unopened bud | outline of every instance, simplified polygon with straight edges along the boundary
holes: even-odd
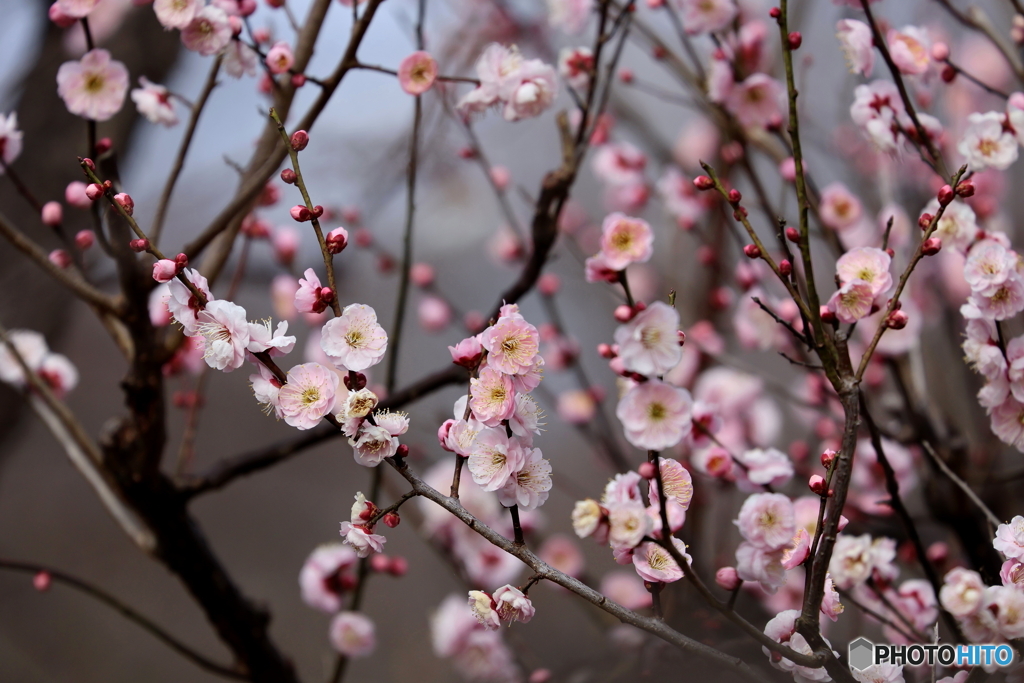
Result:
[[[97,156],[102,155],[111,150],[113,145],[111,138],[105,137],[98,140],[95,145],[95,153]]]
[[[165,283],[174,278],[178,271],[176,263],[168,259],[162,259],[153,264],[153,269],[152,276],[154,280],[160,283]]]
[[[965,198],[973,196],[975,193],[975,188],[972,182],[968,180],[959,182],[955,189],[955,193],[959,196]]]
[[[33,585],[34,589],[40,592],[44,592],[48,590],[52,582],[52,578],[49,572],[45,571],[40,571],[33,576]]]
[[[654,464],[648,461],[649,462],[644,462],[638,467],[637,471],[643,479],[650,480],[654,479],[656,475],[656,470]]]
[[[714,181],[709,176],[701,175],[694,178],[693,183],[698,190],[705,191],[713,189],[715,186]]]
[[[823,451],[820,457],[820,461],[822,466],[826,469],[830,468],[835,459],[837,455],[836,451],[832,449],[827,449]]]
[[[373,571],[382,573],[387,571],[390,566],[390,558],[382,554],[375,554],[370,557],[370,566]]]
[[[41,219],[44,224],[51,227],[57,227],[61,225],[63,218],[63,212],[62,205],[56,201],[50,201],[43,205],[41,212]]]
[[[733,204],[736,204],[740,202],[742,198],[742,196],[740,192],[734,188],[728,191],[728,201]]]
[[[174,260],[179,271],[187,267],[189,262],[188,256],[184,253],[180,253],[176,255]]]
[[[799,49],[802,43],[802,36],[800,32],[792,32],[788,34],[787,40],[790,50],[795,50]]]
[[[614,312],[614,316],[617,321],[621,323],[629,322],[634,316],[635,312],[633,308],[624,304],[615,308]]]
[[[305,222],[311,220],[313,214],[304,205],[295,205],[290,209],[289,213],[294,220],[298,222]]]
[[[318,205],[314,205],[312,212],[312,217],[317,218],[322,217],[325,211],[324,206]]]
[[[281,171],[280,176],[281,180],[287,184],[294,185],[297,181],[297,176],[294,170],[290,168],[286,168]]]
[[[396,512],[389,512],[383,516],[383,520],[384,524],[390,528],[396,528],[400,523],[400,515]]]
[[[327,287],[321,287],[317,293],[318,298],[326,304],[330,304],[335,298],[335,292],[331,288]]]
[[[939,252],[942,246],[941,238],[936,237],[931,237],[922,244],[922,253],[927,256],[933,255]]]
[[[59,268],[65,269],[71,266],[72,262],[72,258],[66,250],[62,249],[55,249],[49,253],[48,258],[49,261]]]
[[[612,346],[606,343],[602,343],[597,345],[597,350],[600,356],[606,359],[610,359],[614,358],[618,354],[613,350]]]
[[[339,227],[329,232],[325,237],[325,241],[328,252],[335,255],[342,252],[346,247],[348,243],[348,232],[344,227]]]
[[[849,522],[849,519],[842,515],[840,515],[839,523],[837,526],[837,530],[841,532],[845,529]]]
[[[937,198],[941,206],[945,206],[952,202],[955,196],[953,188],[947,184],[942,186],[937,193]]]
[[[738,575],[737,570],[733,567],[727,566],[721,568],[716,572],[715,579],[716,584],[725,590],[730,591],[736,590],[742,582]]]
[[[792,264],[788,259],[783,259],[778,263],[779,270],[782,275],[787,277],[791,274],[793,269]]]
[[[798,243],[800,239],[800,233],[798,229],[791,226],[786,228],[784,232],[786,239],[793,243]]]
[[[396,556],[391,558],[387,572],[396,577],[402,577],[408,572],[408,562],[404,557]]]
[[[890,258],[890,259],[894,258],[895,254],[895,252],[891,247],[887,247],[884,251]]]
[[[358,391],[366,387],[367,380],[364,374],[356,372],[349,372],[349,374],[345,375],[344,380],[345,387],[350,391]]]
[[[956,69],[950,65],[946,63],[942,68],[940,72],[940,77],[942,81],[948,84],[955,80],[957,73]]]
[[[94,161],[90,158],[85,158],[80,162],[91,170],[95,170],[96,167]]]
[[[89,249],[95,242],[95,234],[92,230],[84,229],[76,233],[74,240],[77,247],[82,251]]]
[[[294,87],[299,88],[305,85],[307,79],[304,74],[293,74],[291,77],[291,83]]]
[[[817,495],[821,496],[825,494],[827,487],[825,480],[821,475],[814,474],[810,478],[808,484],[811,491]]]
[[[943,42],[934,42],[931,48],[931,55],[933,60],[937,62],[943,62],[948,59],[950,52],[948,45]]]
[[[909,320],[909,316],[905,311],[899,310],[894,310],[886,317],[886,326],[892,329],[897,330],[905,328]]]
[[[778,20],[781,16],[781,11],[779,7],[773,6],[769,11],[769,16],[774,19]]]
[[[834,323],[836,319],[835,313],[826,306],[822,305],[819,310],[820,316],[823,322],[830,323]]]
[[[150,243],[147,239],[137,238],[139,239],[134,239],[129,242],[129,247],[135,252],[139,253],[147,251],[149,248]]]
[[[101,197],[104,193],[104,186],[98,183],[92,183],[86,186],[86,195],[91,201],[95,201]]]
[[[632,70],[628,68],[621,68],[618,73],[619,78],[621,82],[628,84],[633,82],[634,78],[634,74]]]
[[[401,444],[397,447],[395,457],[398,458],[404,458],[408,456],[409,452],[409,446],[405,444]]]
[[[759,247],[755,244],[748,244],[743,247],[743,251],[746,257],[752,259],[756,259],[761,257],[761,251]]]
[[[926,213],[922,213],[918,220],[918,224],[921,229],[925,230],[929,228],[934,218],[933,214]]]
[[[115,200],[128,216],[132,216],[134,209],[134,202],[128,193],[119,193],[114,196]]]
[[[309,142],[309,134],[304,130],[297,130],[290,136],[290,143],[293,150],[297,152],[305,149]]]

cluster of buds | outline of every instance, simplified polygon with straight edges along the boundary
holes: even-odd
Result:
[[[321,217],[324,213],[324,208],[319,205],[314,206],[311,212],[305,205],[296,205],[291,208],[289,212],[292,218],[298,222],[306,222]]]

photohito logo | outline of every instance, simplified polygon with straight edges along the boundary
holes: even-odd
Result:
[[[862,670],[873,664],[890,663],[896,665],[905,665],[916,666],[924,664],[931,666],[937,664],[945,666],[962,666],[994,665],[1006,667],[1013,663],[1014,655],[1012,648],[1006,644],[970,644],[966,645],[938,644],[917,644],[907,645],[875,644],[861,636],[850,643],[848,649],[848,661],[851,669]]]

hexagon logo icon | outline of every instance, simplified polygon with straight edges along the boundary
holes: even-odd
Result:
[[[872,642],[863,637],[861,637],[849,643],[848,656],[848,661],[851,669],[862,670],[873,664],[873,658],[874,646]]]

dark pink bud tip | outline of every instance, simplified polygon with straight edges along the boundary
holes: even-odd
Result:
[[[742,198],[742,196],[740,192],[734,188],[728,191],[728,201],[733,204],[736,204],[740,202]]]
[[[634,315],[634,308],[624,304],[617,307],[614,312],[614,316],[617,321],[621,323],[625,323],[632,319]]]
[[[781,274],[788,277],[792,272],[792,265],[790,261],[786,259],[779,262],[779,269]]]
[[[383,521],[386,526],[390,528],[396,528],[400,523],[400,516],[395,512],[389,512],[383,516]]]
[[[696,177],[693,182],[695,187],[699,190],[704,191],[712,189],[715,187],[714,181],[708,176],[702,175]]]
[[[149,249],[149,241],[145,239],[134,239],[129,242],[129,247],[134,251],[138,253],[144,252]]]
[[[751,259],[758,259],[761,255],[761,251],[757,245],[753,244],[748,244],[743,247],[744,255]]]
[[[105,137],[100,139],[96,142],[95,149],[95,153],[98,155],[102,155],[111,150],[113,145],[111,138]]]
[[[937,197],[940,205],[944,206],[952,202],[955,196],[953,188],[948,185],[944,185],[938,190]]]
[[[295,184],[297,181],[297,176],[293,169],[286,168],[281,171],[280,176],[281,180],[287,184]]]
[[[975,186],[969,181],[963,181],[957,184],[955,191],[958,196],[965,198],[973,196],[975,193]]]
[[[784,232],[786,237],[790,242],[794,243],[798,243],[800,239],[800,234],[798,229],[794,227],[787,227]]]
[[[892,329],[897,330],[905,328],[909,321],[909,316],[905,311],[899,310],[895,310],[889,314],[886,320],[887,326]]]
[[[305,149],[309,142],[309,136],[307,132],[303,130],[298,130],[291,135],[290,142],[292,149],[297,152]]]
[[[808,484],[811,491],[817,495],[822,496],[827,490],[825,479],[820,475],[815,474],[810,477]]]
[[[936,237],[931,237],[922,244],[922,253],[928,257],[937,253],[941,250],[942,244],[941,239]]]
[[[799,49],[802,43],[802,36],[800,32],[791,32],[788,36],[788,43],[790,50],[795,50]]]

